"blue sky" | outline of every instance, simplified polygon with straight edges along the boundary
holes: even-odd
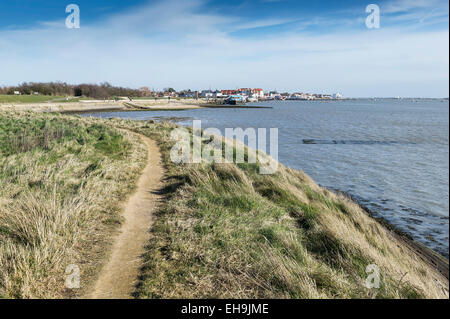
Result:
[[[448,97],[449,73],[448,2],[437,0],[335,1],[257,0],[210,1],[206,0],[129,1],[107,0],[94,1],[82,0],[62,1],[58,0],[0,0],[0,85],[13,85],[25,81],[107,82],[132,87],[148,86],[156,89],[171,86],[177,89],[260,87],[269,90],[307,91],[321,93],[341,92],[346,96],[405,96]],[[64,22],[67,16],[65,6],[73,2],[80,7],[81,29],[67,29]],[[365,24],[366,15],[365,8],[370,2],[380,6],[380,29],[368,29]]]

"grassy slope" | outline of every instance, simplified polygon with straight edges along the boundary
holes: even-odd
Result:
[[[167,198],[156,218],[137,296],[143,298],[218,297],[252,298],[259,297],[292,298],[377,298],[448,297],[448,282],[433,269],[420,260],[353,202],[319,187],[303,173],[283,167],[274,175],[258,175],[258,164],[196,164],[176,166],[169,160],[170,142],[169,135],[175,124],[113,120],[95,120],[47,115],[0,113],[0,187],[0,297],[51,297],[64,295],[63,283],[65,265],[80,262],[83,278],[94,276],[102,260],[104,249],[119,218],[118,201],[131,189],[142,162],[143,149],[131,136],[119,137],[114,127],[131,129],[155,139],[159,142],[168,171],[164,192]],[[366,265],[376,263],[381,269],[382,280],[380,289],[364,288]]]
[[[74,98],[72,97],[68,99],[64,96],[59,96],[37,95],[0,95],[0,103],[39,103],[50,102],[59,103],[74,102],[78,102],[81,100],[86,100],[90,98],[80,97]]]
[[[141,143],[132,136],[122,134],[98,122],[85,119],[72,119],[55,115],[40,115],[36,113],[0,113],[0,298],[35,298],[68,297],[72,294],[64,289],[65,271],[68,264],[77,264],[81,271],[81,286],[85,289],[94,278],[105,256],[105,248],[110,244],[110,238],[120,221],[120,202],[133,187],[145,159],[145,152]]]
[[[448,298],[448,281],[417,257],[380,224],[368,216],[358,205],[347,198],[330,192],[316,184],[302,172],[281,166],[278,172],[272,175],[258,175],[258,164],[195,164],[176,166],[170,161],[169,153],[172,143],[168,136],[174,124],[142,124],[129,122],[123,125],[135,125],[135,130],[159,141],[169,174],[165,190],[167,201],[159,213],[153,230],[143,271],[143,278],[135,295],[142,298],[227,298],[415,298]],[[366,266],[373,263],[379,266],[382,279],[380,289],[366,289],[364,284],[367,277]]]
[[[0,95],[0,103],[40,103],[49,101],[55,99],[63,99],[63,97],[61,96],[56,96],[34,95]]]

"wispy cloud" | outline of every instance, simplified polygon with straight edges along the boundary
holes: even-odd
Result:
[[[394,0],[383,3],[382,9],[384,13],[404,13],[414,9],[423,9],[434,8],[441,5],[443,1],[433,0]]]
[[[259,28],[263,28],[277,26],[283,25],[299,21],[299,19],[285,18],[283,19],[280,18],[276,19],[272,19],[256,20],[248,22],[236,21],[236,25],[230,27],[236,30],[254,29]]]

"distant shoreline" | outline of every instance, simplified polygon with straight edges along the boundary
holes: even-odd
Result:
[[[172,111],[207,108],[272,108],[267,106],[247,105],[229,105],[209,103],[208,101],[191,99],[181,100],[150,100],[133,100],[129,101],[123,100],[116,101],[110,100],[103,101],[99,100],[59,103],[48,102],[38,103],[0,103],[0,111],[29,111],[53,113],[80,113],[99,112],[122,111]]]
[[[376,97],[370,98],[353,98],[328,99],[316,99],[306,100],[296,99],[274,100],[261,100],[257,102],[253,102],[249,105],[234,105],[220,104],[203,99],[142,99],[120,100],[81,100],[74,102],[68,101],[31,102],[8,102],[0,103],[0,111],[4,111],[8,110],[15,111],[30,111],[56,113],[79,113],[100,112],[123,111],[173,111],[206,108],[271,108],[271,106],[265,106],[265,102],[330,102],[366,100],[409,100],[413,101],[424,100],[435,100],[448,101],[448,98],[394,98],[396,97],[380,98]],[[257,103],[260,105],[253,105]]]

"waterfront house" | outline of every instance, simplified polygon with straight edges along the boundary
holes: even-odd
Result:
[[[226,89],[228,90],[221,90],[221,94],[224,96],[229,96],[238,94],[238,91],[236,90],[230,90]]]
[[[213,92],[213,98],[222,98],[223,96],[222,92],[218,90],[217,90]]]
[[[256,88],[252,89],[252,92],[255,97],[259,99],[265,98],[264,97],[264,93],[262,89],[260,88]]]
[[[205,98],[212,98],[214,94],[211,90],[202,90],[200,94],[200,97]]]

